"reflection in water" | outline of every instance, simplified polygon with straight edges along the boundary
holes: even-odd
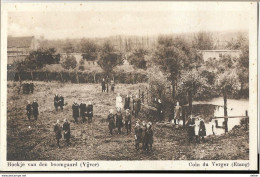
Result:
[[[206,128],[206,136],[211,135],[215,132],[215,135],[219,135],[225,133],[225,129],[220,127],[224,127],[224,118],[216,119],[211,119],[214,117],[223,117],[224,115],[223,98],[216,98],[210,101],[205,101],[195,102],[193,103],[193,107],[192,109],[193,115],[200,115],[200,117],[204,119]],[[228,108],[227,113],[228,111],[228,116],[245,116],[245,111],[248,110],[248,100],[238,100],[228,99]],[[229,118],[228,121],[228,131],[232,129],[235,125],[239,125],[242,118]],[[183,108],[185,119],[186,120],[187,120],[188,108],[188,106],[184,106]],[[184,122],[180,122],[181,125]]]

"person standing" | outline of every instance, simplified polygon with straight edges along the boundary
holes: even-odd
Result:
[[[147,150],[150,151],[152,150],[153,140],[153,136],[152,123],[150,122],[148,122],[148,125],[146,133],[147,133],[147,140],[148,138],[147,143]]]
[[[126,109],[125,121],[125,125],[127,132],[128,135],[130,131],[131,134],[131,129],[132,117],[130,112],[129,109]]]
[[[136,124],[134,129],[135,133],[135,146],[136,150],[139,150],[139,145],[142,141],[142,129],[139,123],[139,121],[136,121]]]
[[[62,128],[59,122],[59,120],[57,120],[56,124],[54,126],[54,130],[57,143],[57,144],[60,149],[60,143],[59,145],[60,140],[62,137]]]
[[[122,110],[123,109],[122,96],[121,98],[120,94],[119,92],[116,98],[116,107],[117,111],[118,109]]]
[[[106,86],[105,79],[103,78],[101,83],[102,91],[103,92],[107,91],[106,90]]]
[[[78,122],[79,112],[79,106],[76,102],[75,100],[72,106],[73,113],[73,117],[76,123]]]
[[[194,128],[195,124],[195,121],[193,117],[192,116],[191,114],[190,118],[187,123],[188,136],[188,140],[190,144],[191,143],[195,134]]]
[[[93,114],[93,105],[90,100],[88,103],[88,105],[86,109],[88,119],[88,123],[91,123],[92,122]]]
[[[68,146],[69,146],[70,140],[70,124],[65,117],[63,125],[64,137],[65,141],[67,145]]]
[[[37,99],[34,99],[32,105],[33,113],[35,121],[36,120],[37,120],[39,113],[39,109],[38,111],[39,106],[36,100]]]
[[[181,116],[182,116],[182,108],[183,107],[179,106],[179,101],[178,103],[177,101],[176,106],[174,110],[175,113],[174,122],[175,125],[179,124]]]
[[[62,111],[63,111],[64,102],[64,98],[60,93],[59,96],[59,105]]]
[[[26,107],[26,112],[28,120],[30,120],[30,119],[32,112],[32,107],[30,103],[30,101],[28,101],[28,103]]]
[[[116,126],[118,129],[118,133],[121,134],[121,129],[123,126],[123,115],[122,117],[121,109],[118,109],[116,115]]]
[[[111,80],[111,90],[113,93],[115,88],[115,84],[114,80]]]
[[[202,137],[202,142],[204,142],[204,136],[206,136],[206,130],[205,123],[203,119],[200,119],[199,132],[199,137]]]
[[[85,103],[82,101],[81,102],[79,106],[80,110],[80,115],[82,118],[82,122],[85,123],[86,121],[86,111],[87,107]]]
[[[54,100],[54,106],[56,111],[58,111],[59,99],[58,95],[56,94],[55,93]]]
[[[195,122],[194,129],[196,142],[199,143],[199,135],[200,125],[200,121],[198,117],[195,119]]]
[[[112,108],[109,112],[109,114],[107,118],[108,122],[109,122],[108,126],[111,136],[113,134],[113,130],[115,127],[115,121],[114,116]]]
[[[130,98],[128,94],[127,95],[125,99],[124,108],[125,110],[130,109]]]

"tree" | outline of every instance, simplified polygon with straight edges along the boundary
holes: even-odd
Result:
[[[133,65],[138,68],[145,69],[147,68],[146,63],[147,63],[145,59],[145,57],[148,53],[148,51],[143,48],[138,48],[140,49],[137,49],[130,55],[128,59],[131,65]]]
[[[176,86],[177,81],[180,76],[181,70],[185,69],[189,70],[187,69],[197,68],[202,62],[203,61],[201,55],[197,53],[197,51],[190,46],[183,38],[179,37],[175,37],[175,38],[168,36],[160,36],[158,39],[156,48],[154,53],[153,58],[154,63],[158,64],[164,71],[169,73],[169,79],[171,80],[173,89],[172,92],[172,97],[175,98]]]
[[[214,49],[214,42],[210,33],[202,31],[195,34],[192,44],[193,42],[193,48],[200,50],[210,50]]]
[[[119,65],[122,65],[123,63],[123,59],[121,53],[117,52],[114,47],[111,43],[110,41],[106,41],[103,45],[101,49],[100,57],[97,63],[98,63],[99,66],[104,70],[106,74],[110,74],[113,70],[113,68]]]
[[[64,47],[63,46],[63,50],[64,50],[66,54],[73,53],[75,50],[75,48],[71,42],[67,40]]]
[[[44,49],[43,48],[30,52],[29,56],[26,58],[25,63],[26,64],[28,68],[33,69],[42,68],[44,65],[49,64],[56,64],[60,62],[60,54],[57,54],[55,48],[50,48]]]
[[[76,56],[69,55],[65,56],[65,57],[62,63],[61,62],[62,67],[69,70],[70,69],[75,69],[77,65],[77,61],[75,57]]]
[[[188,94],[188,99],[190,114],[192,113],[192,102],[194,95],[197,95],[197,97],[201,97],[206,91],[210,89],[210,84],[209,86],[207,78],[202,76],[202,71],[198,70],[194,68],[194,69],[189,70],[185,70],[181,72],[181,76],[178,85],[178,90],[177,88],[179,98],[184,98],[186,94],[187,96]]]
[[[94,43],[96,42],[89,40],[82,40],[81,43],[81,52],[83,53],[82,55],[83,59],[85,59],[87,61],[93,61],[97,60],[98,56],[98,52],[99,48],[97,44]]]

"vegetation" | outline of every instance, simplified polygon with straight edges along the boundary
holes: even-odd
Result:
[[[103,45],[101,49],[100,57],[97,63],[103,69],[105,73],[110,74],[116,66],[124,64],[123,63],[123,59],[121,53],[117,52],[114,47],[111,43],[110,41],[106,41]]]

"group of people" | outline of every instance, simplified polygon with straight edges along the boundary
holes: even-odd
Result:
[[[124,120],[123,117],[123,115],[120,108],[118,108],[116,114],[114,114],[113,109],[110,109],[107,119],[108,123],[108,128],[111,135],[113,135],[113,130],[116,129],[117,129],[118,134],[121,134],[122,132],[122,128],[125,124],[125,127],[128,135],[131,131],[132,117],[129,109],[128,108],[125,112]]]
[[[107,78],[106,81],[103,77],[101,84],[102,92],[108,92],[109,90],[109,83]],[[115,83],[114,80],[111,80],[110,84],[111,86],[111,91],[114,92],[115,87]]]
[[[57,144],[60,149],[60,140],[62,137],[62,130],[63,132],[63,136],[65,140],[67,146],[69,146],[70,142],[70,124],[67,119],[64,119],[64,121],[62,125],[60,123],[58,119],[55,125],[54,123],[54,130],[57,143]]]
[[[187,123],[188,137],[189,142],[195,141],[196,143],[200,143],[200,141],[201,139],[204,143],[204,136],[206,136],[206,129],[204,120],[198,116],[196,117],[190,116],[190,118]]]
[[[37,120],[39,113],[39,105],[36,100],[35,98],[32,103],[32,105],[29,100],[28,103],[26,107],[26,113],[28,120],[31,120],[31,115],[33,115],[35,121],[36,120]]]
[[[153,139],[153,135],[152,124],[151,122],[146,123],[144,120],[141,124],[139,120],[137,120],[136,123],[134,130],[135,130],[135,146],[136,150],[139,150],[140,147],[139,146],[140,142],[142,145],[142,149],[147,152],[152,150]]]
[[[136,117],[137,117],[141,109],[141,104],[142,104],[141,100],[138,96],[137,94],[135,98],[132,96],[131,97],[127,94],[125,98],[124,105],[123,107],[123,100],[123,99],[120,94],[119,92],[116,98],[116,109],[124,110],[122,109],[124,108],[126,111],[127,109],[132,110],[132,114]],[[131,102],[132,99],[132,103]],[[132,106],[130,105],[132,104]]]
[[[34,91],[34,84],[32,83],[25,83],[22,85],[23,87],[22,86],[23,90],[23,94],[27,94],[35,92]]]
[[[78,122],[78,118],[80,117],[82,118],[82,122],[85,123],[86,121],[86,116],[88,119],[88,123],[91,123],[92,122],[93,114],[93,105],[90,100],[87,105],[85,102],[81,101],[81,102],[79,105],[75,100],[72,106],[72,114],[74,119],[76,123]]]
[[[61,94],[57,95],[59,94],[55,94],[54,99],[54,106],[56,111],[58,111],[58,107],[60,107],[61,110],[63,110],[64,102],[64,98]]]

